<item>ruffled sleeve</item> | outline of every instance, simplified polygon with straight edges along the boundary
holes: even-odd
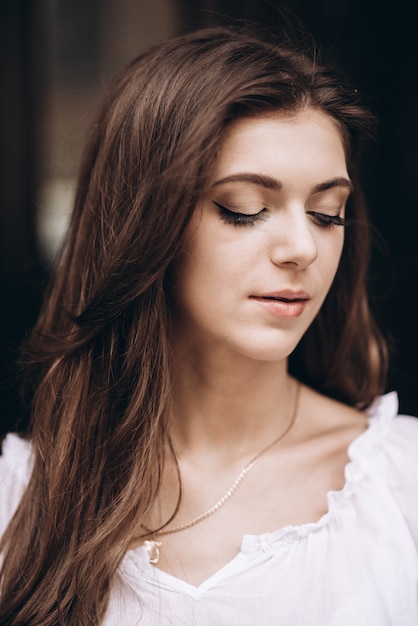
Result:
[[[408,527],[418,551],[418,418],[398,414],[398,402],[396,393],[390,393],[379,399],[371,408],[371,419],[381,431],[381,444],[379,468],[383,474],[382,478],[386,481]]]
[[[32,450],[29,442],[14,434],[9,434],[5,439],[2,446],[2,453],[0,457],[0,536],[2,535],[15,511],[22,496],[29,479],[32,466]]]

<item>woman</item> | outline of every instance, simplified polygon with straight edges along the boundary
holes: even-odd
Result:
[[[186,35],[140,57],[121,75],[92,128],[81,172],[71,227],[43,311],[28,345],[36,387],[33,398],[33,424],[30,443],[8,436],[3,447],[2,576],[1,622],[12,625],[173,624],[411,625],[417,623],[417,516],[415,510],[418,428],[414,419],[397,416],[394,395],[379,399],[385,385],[386,349],[368,306],[365,287],[367,264],[367,220],[355,180],[355,156],[374,122],[354,91],[310,53],[247,31],[219,28]]]

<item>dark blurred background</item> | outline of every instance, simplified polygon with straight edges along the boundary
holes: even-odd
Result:
[[[67,224],[83,140],[89,120],[112,76],[137,54],[153,44],[196,27],[220,23],[224,17],[254,21],[273,26],[297,19],[314,35],[319,46],[328,49],[380,119],[378,139],[363,156],[362,176],[373,225],[375,242],[371,271],[371,286],[376,314],[391,338],[393,355],[388,389],[398,389],[402,411],[418,415],[418,335],[417,328],[418,209],[417,190],[418,166],[418,18],[418,2],[402,0],[386,4],[372,0],[289,0],[285,2],[253,0],[0,0],[0,74],[1,80],[0,151],[0,433],[12,429],[25,429],[27,417],[19,402],[15,366],[19,344],[35,321],[53,258]]]

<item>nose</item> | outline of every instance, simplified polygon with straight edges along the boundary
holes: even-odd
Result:
[[[314,227],[303,207],[294,207],[277,214],[276,218],[276,222],[272,228],[272,236],[271,259],[274,264],[278,266],[285,266],[294,267],[297,269],[305,269],[316,260],[318,253],[317,241],[315,235]]]

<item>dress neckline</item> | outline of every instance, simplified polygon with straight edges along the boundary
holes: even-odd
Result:
[[[156,579],[163,585],[178,588],[182,588],[192,595],[198,597],[207,588],[220,578],[224,578],[237,561],[245,556],[273,549],[296,542],[327,527],[337,512],[349,503],[359,484],[367,475],[367,470],[373,462],[376,454],[381,450],[391,425],[398,412],[398,397],[396,392],[390,392],[376,399],[366,412],[368,416],[368,427],[352,441],[347,450],[348,460],[344,471],[345,479],[343,487],[339,490],[327,492],[327,511],[317,521],[309,522],[298,525],[288,525],[273,531],[255,535],[247,534],[243,535],[240,550],[231,560],[197,586],[193,585],[162,570],[149,563],[149,556],[144,546],[139,546],[128,550],[122,563],[121,568],[126,566],[141,570],[154,585]]]

